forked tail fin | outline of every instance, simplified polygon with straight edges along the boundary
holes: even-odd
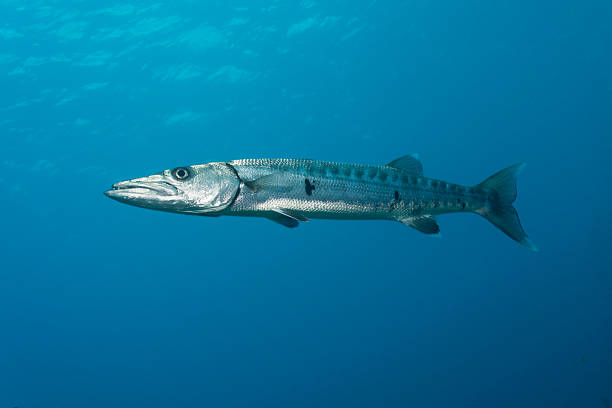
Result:
[[[517,175],[522,171],[525,166],[524,162],[512,166],[500,171],[479,184],[477,187],[485,189],[488,193],[488,199],[487,204],[476,212],[487,219],[511,238],[533,251],[539,251],[527,236],[521,225],[517,211],[512,204],[515,200],[517,195],[516,180]]]

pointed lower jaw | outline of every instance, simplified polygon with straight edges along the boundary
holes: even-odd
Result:
[[[165,182],[124,181],[113,185],[112,189],[104,192],[106,196],[115,200],[129,204],[147,206],[153,203],[176,196],[179,193],[175,187]]]
[[[168,183],[163,181],[138,181],[132,180],[130,181],[124,181],[114,184],[111,191],[130,191],[134,192],[139,191],[146,192],[148,191],[149,193],[154,192],[162,196],[171,196],[175,195],[179,192],[175,187]]]

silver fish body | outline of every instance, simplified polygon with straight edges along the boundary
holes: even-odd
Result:
[[[449,212],[470,211],[483,205],[486,198],[486,192],[482,189],[465,187],[429,178],[389,166],[368,166],[308,160],[276,159],[249,159],[229,162],[242,180],[255,180],[274,174],[274,185],[260,190],[244,187],[231,207],[227,208],[224,213],[230,215],[250,215],[261,216],[263,212],[274,212],[278,209],[285,209],[297,212],[308,218],[341,219],[375,219],[400,220],[415,216],[434,215]]]
[[[265,217],[287,227],[297,227],[300,221],[312,219],[392,220],[401,222],[427,234],[437,234],[440,230],[434,216],[445,213],[472,212],[482,215],[513,239],[532,250],[536,250],[522,228],[516,211],[512,205],[516,197],[516,176],[525,165],[520,164],[507,168],[475,186],[464,186],[423,176],[422,164],[415,155],[408,155],[395,160],[384,166],[374,166],[294,159],[248,159],[177,168],[146,177],[115,184],[106,194],[119,201],[138,206],[168,211],[213,216],[225,215],[236,216]],[[136,200],[129,190],[137,191]]]

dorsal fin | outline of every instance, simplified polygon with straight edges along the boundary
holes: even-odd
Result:
[[[413,154],[407,155],[394,160],[387,164],[387,167],[390,167],[407,172],[414,175],[421,176],[423,175],[423,167],[421,162],[419,159],[417,154]]]

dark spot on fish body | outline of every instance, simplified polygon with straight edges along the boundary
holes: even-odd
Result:
[[[438,187],[438,181],[434,180],[430,180],[430,184],[433,189],[434,187],[434,189]]]
[[[351,167],[347,166],[345,168],[344,166],[343,172],[346,177],[350,177],[351,175],[352,170]]]
[[[363,177],[364,173],[363,169],[359,168],[358,167],[355,171],[355,177],[358,178],[358,179]]]
[[[379,179],[384,182],[388,178],[388,174],[384,171],[381,171],[379,174]]]
[[[333,165],[333,164],[329,166],[329,170],[332,175],[336,175],[339,174],[339,169],[337,165]]]
[[[375,178],[378,172],[378,169],[374,168],[373,168],[368,171],[368,175],[371,179]]]
[[[465,209],[466,207],[466,202],[464,201],[461,203],[462,209]]]
[[[397,202],[398,201],[400,200],[400,196],[398,190],[395,190],[394,193],[394,198]]]
[[[315,188],[314,181],[311,183],[309,179],[305,179],[305,191],[308,196],[311,196],[313,191]]]

